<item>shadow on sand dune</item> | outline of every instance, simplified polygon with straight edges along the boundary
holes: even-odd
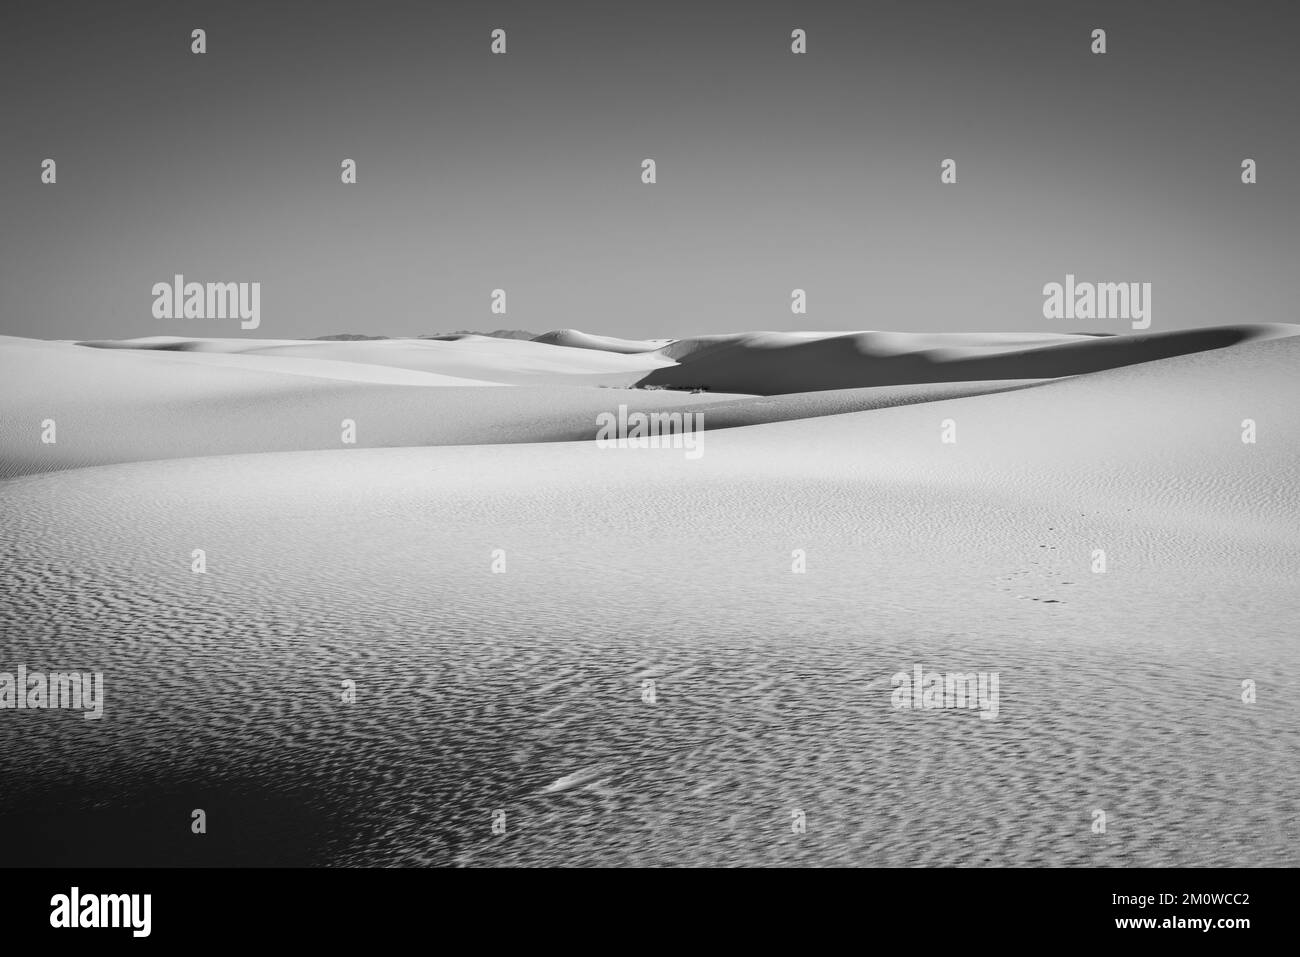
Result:
[[[654,370],[638,382],[638,386],[703,387],[710,391],[767,395],[909,384],[1055,378],[1094,372],[1300,332],[1300,327],[1280,324],[1244,324],[1150,334],[1107,337],[1077,336],[1059,342],[1012,344],[991,337],[985,342],[955,336],[947,346],[942,336],[908,337],[897,334],[869,332],[810,338],[784,333],[756,333],[678,341],[660,353],[677,359],[678,365]],[[941,343],[936,347],[914,347],[914,342]]]

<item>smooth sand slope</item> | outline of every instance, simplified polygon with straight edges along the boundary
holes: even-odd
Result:
[[[435,864],[1286,865],[1300,864],[1300,658],[1294,625],[1300,618],[1300,337],[1262,339],[1023,388],[716,432],[697,461],[677,450],[599,449],[589,442],[292,452],[131,463],[0,481],[2,628],[16,659],[102,669],[113,683],[106,720],[0,722],[0,776],[26,784],[0,792],[0,838],[13,863],[224,863]],[[889,675],[919,663],[928,669],[1000,673],[1000,716],[893,710]],[[197,806],[240,827],[197,848],[171,810]],[[492,810],[509,812],[509,837],[491,835]],[[343,678],[357,681],[358,703],[339,705]],[[206,549],[208,573],[190,573],[193,548]],[[791,834],[791,809],[806,812],[807,834]],[[957,444],[940,442],[942,421],[956,422]],[[806,551],[807,573],[791,574],[793,550]],[[1242,680],[1257,682],[1258,701],[1242,704]],[[1107,833],[1091,832],[1094,809],[1107,811]],[[1255,445],[1240,441],[1245,418],[1258,424]],[[1107,573],[1091,572],[1095,549],[1107,552]],[[506,573],[491,573],[493,549],[505,551]],[[656,681],[656,704],[642,701],[646,680]]]

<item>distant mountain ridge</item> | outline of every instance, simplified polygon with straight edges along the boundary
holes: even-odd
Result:
[[[533,340],[538,334],[524,330],[515,330],[499,329],[488,332],[484,332],[469,330],[458,330],[448,333],[438,333],[419,336],[413,338],[430,339],[440,339],[470,335],[474,335],[493,338],[524,340]],[[363,341],[386,340],[394,338],[405,338],[380,335],[372,335],[349,333],[340,333],[313,337],[310,341]]]

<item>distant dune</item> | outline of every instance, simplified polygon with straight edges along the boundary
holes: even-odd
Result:
[[[439,333],[423,336],[419,338],[432,339],[447,339],[466,336],[477,336],[481,337],[522,340],[533,340],[537,334],[526,330],[518,330],[499,329],[490,331],[481,332],[472,330],[457,330],[451,333]]]
[[[627,354],[652,352],[663,348],[670,340],[634,340],[588,334],[577,330],[566,329],[549,332],[535,337],[532,341],[566,347]]]
[[[255,360],[278,357],[349,362],[361,366],[398,368],[499,384],[574,384],[576,377],[610,377],[610,381],[629,385],[656,368],[672,364],[674,360],[653,353],[635,356],[604,351],[568,349],[529,341],[466,334],[438,339],[328,340],[206,339],[177,337],[153,337],[125,340],[90,340],[79,345],[99,349],[239,355]]]
[[[424,339],[453,339],[465,336],[478,336],[490,338],[503,338],[510,339],[531,340],[535,338],[537,334],[523,330],[513,330],[499,329],[491,331],[483,332],[471,330],[458,330],[448,333],[435,333],[417,337]],[[390,336],[347,333],[334,334],[312,337],[311,341],[366,341],[387,339],[394,338]]]
[[[346,333],[326,335],[312,337],[310,341],[366,341],[388,339],[388,336],[382,336]]]

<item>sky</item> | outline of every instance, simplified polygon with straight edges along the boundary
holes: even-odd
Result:
[[[1293,55],[1300,5],[1256,2],[770,2],[261,2],[50,2],[0,5],[0,334],[66,339],[162,335],[291,338],[343,333],[403,336],[471,329],[579,330],[648,339],[760,329],[823,330],[1129,332],[1125,321],[1045,319],[1043,286],[1073,273],[1081,282],[1151,282],[1152,331],[1231,322],[1298,321],[1290,281],[1300,261],[1300,57]],[[261,282],[261,326],[246,332],[235,320],[155,319],[151,288],[179,273],[191,282]],[[792,289],[807,290],[807,315],[790,313]],[[1258,183],[1241,184],[1241,160],[1257,160]],[[792,29],[807,30],[807,54],[790,53]],[[492,29],[506,29],[507,54],[490,53]],[[493,289],[506,289],[506,316],[489,312]],[[193,28],[207,30],[207,53],[190,53]],[[1091,53],[1091,30],[1107,30],[1107,53]],[[357,183],[339,182],[344,158],[357,161]],[[657,161],[657,183],[641,183],[642,159]],[[940,162],[955,160],[957,183],[940,183]],[[41,183],[41,162],[56,159],[57,183]]]

